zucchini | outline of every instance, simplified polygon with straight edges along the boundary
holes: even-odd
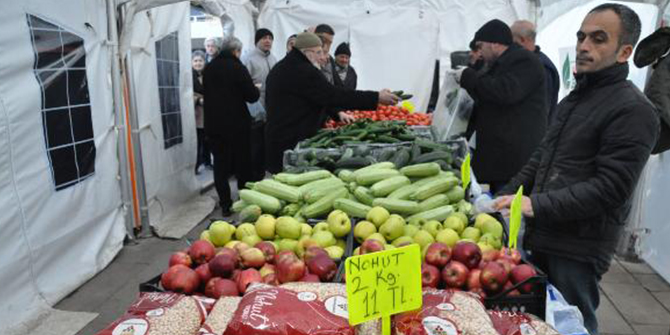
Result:
[[[368,188],[362,186],[358,186],[354,191],[354,195],[355,197],[359,202],[369,206],[371,206],[374,200],[374,198],[372,194]]]
[[[280,180],[279,181],[289,185],[296,186],[300,186],[316,180],[332,177],[332,175],[329,171],[325,170],[314,170],[316,171],[311,171],[299,174],[288,174],[285,177],[286,181]]]
[[[441,206],[436,208],[413,215],[406,219],[409,222],[415,220],[426,220],[424,221],[436,220],[441,221],[446,220],[447,217],[454,212],[454,207],[450,205]]]
[[[370,206],[363,204],[357,202],[349,199],[340,198],[335,200],[333,204],[333,209],[338,209],[346,213],[351,217],[365,218],[368,212],[371,208]]]
[[[328,185],[321,187],[312,189],[306,192],[303,196],[304,201],[309,204],[315,203],[315,202],[329,194],[341,188],[345,188],[345,185],[333,184],[332,185]]]
[[[410,195],[410,199],[421,201],[429,198],[436,194],[443,193],[448,191],[456,185],[457,185],[458,181],[456,178],[450,177],[441,178],[426,184],[422,186],[418,187],[414,194]]]
[[[245,208],[250,205],[250,204],[241,199],[237,201],[236,201],[232,204],[231,209],[232,211],[237,213],[242,211]]]
[[[446,193],[446,195],[448,198],[450,203],[456,203],[464,199],[465,197],[465,191],[460,185],[456,185],[456,186]]]
[[[281,203],[277,198],[252,190],[243,189],[239,191],[239,195],[241,199],[248,203],[258,205],[262,209],[263,213],[271,214],[275,214],[280,211],[281,207]]]
[[[373,202],[373,206],[379,206],[384,208],[388,210],[389,212],[404,215],[411,215],[417,213],[419,210],[419,204],[414,201],[402,200],[398,199],[380,198],[376,198]]]
[[[315,188],[317,188],[329,185],[334,184],[344,185],[344,182],[340,179],[336,177],[332,177],[330,178],[322,179],[311,182],[298,187],[299,192],[304,195],[307,192]]]
[[[432,209],[450,204],[450,199],[447,195],[443,194],[437,194],[419,203],[420,212],[424,212]]]
[[[338,189],[324,197],[313,203],[302,208],[301,215],[308,219],[313,218],[319,217],[323,217],[333,209],[333,202],[337,199],[344,198],[348,195],[348,191],[344,188],[338,188]]]
[[[253,190],[269,195],[281,200],[284,200],[291,203],[295,203],[299,201],[302,197],[302,195],[298,188],[293,186],[289,186],[277,181],[270,179],[266,179],[259,182],[255,183]]]
[[[412,160],[412,163],[415,164],[430,162],[432,162],[440,160],[444,160],[448,162],[448,161],[452,159],[451,154],[447,152],[441,151],[433,151],[433,152],[422,154],[416,158]]]
[[[354,175],[353,171],[345,169],[342,169],[338,174],[338,178],[347,183],[353,181],[354,179]]]
[[[241,223],[249,222],[254,223],[260,217],[262,213],[262,209],[257,205],[250,205],[246,207],[239,213],[239,214],[238,218]]]
[[[296,203],[291,203],[293,204],[289,204],[283,207],[281,214],[283,216],[292,216],[296,215],[299,211],[301,207],[301,205]]]
[[[387,196],[387,198],[394,199],[408,200],[410,196],[414,193],[417,188],[418,187],[414,184],[409,184],[411,185],[406,185],[399,188],[394,191]]]
[[[410,180],[405,176],[401,175],[382,180],[378,182],[371,186],[370,190],[375,197],[384,197],[388,195],[397,189],[401,187],[406,186],[411,184]]]
[[[453,177],[453,173],[447,172],[440,172],[438,175],[424,178],[418,180],[413,183],[414,186],[420,187],[432,182],[436,180],[439,180],[444,178]]]
[[[400,172],[394,169],[372,169],[374,170],[369,170],[356,173],[356,182],[360,185],[367,186],[386,179],[389,178],[400,175]]]
[[[437,175],[441,170],[440,165],[436,163],[430,162],[432,163],[413,164],[415,165],[406,166],[400,169],[400,172],[404,175],[408,177],[427,177]]]
[[[374,164],[361,168],[360,168],[353,172],[355,176],[359,173],[370,170],[379,169],[393,169],[397,167],[391,162],[381,162],[379,163]]]

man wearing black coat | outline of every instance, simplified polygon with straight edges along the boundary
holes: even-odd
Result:
[[[232,204],[230,188],[228,181],[231,174],[236,176],[238,189],[242,189],[246,182],[250,181],[252,177],[251,161],[250,132],[252,120],[247,107],[247,103],[253,103],[259,99],[260,93],[253,81],[247,69],[239,59],[242,48],[241,42],[236,37],[230,37],[225,42],[219,55],[207,65],[204,72],[205,103],[204,107],[205,121],[205,130],[214,158],[214,179],[222,210],[224,216],[229,213],[229,209]]]
[[[616,4],[604,4],[595,8],[586,16],[577,35],[576,57],[577,87],[557,106],[556,115],[542,143],[531,159],[500,193],[512,194],[523,184],[525,195],[520,203],[523,214],[527,219],[524,245],[531,253],[531,260],[548,274],[549,281],[559,289],[569,303],[578,307],[583,315],[587,330],[593,335],[598,335],[598,325],[595,312],[599,304],[598,282],[608,269],[630,209],[630,199],[642,170],[655,143],[659,129],[659,122],[652,105],[627,77],[629,70],[627,62],[640,35],[640,19],[629,7]],[[496,200],[496,209],[510,208],[512,196],[503,196]]]
[[[352,90],[355,90],[357,86],[357,74],[353,67],[350,64],[351,51],[348,43],[343,42],[336,48],[335,55],[335,60],[332,64],[333,68],[334,85]]]
[[[284,151],[294,148],[298,142],[312,136],[322,127],[327,108],[340,107],[350,109],[375,109],[378,103],[385,104],[397,104],[398,98],[387,90],[383,90],[379,92],[367,91],[355,91],[333,86],[326,79],[319,69],[319,59],[323,57],[323,51],[319,37],[312,33],[306,32],[298,35],[293,49],[285,58],[278,62],[267,77],[266,100],[267,115],[266,136],[266,147],[268,170],[273,173],[281,172]],[[337,117],[351,121],[350,116],[340,112]]]
[[[523,166],[537,147],[545,133],[547,121],[546,94],[543,69],[537,57],[532,53],[513,43],[510,28],[501,20],[493,20],[488,22],[476,32],[474,40],[487,64],[488,70],[482,73],[470,68],[457,71],[456,78],[473,99],[475,103],[468,127],[468,134],[476,133],[476,148],[472,158],[472,166],[477,179],[485,184],[489,184],[491,191],[494,193],[507,183]]]

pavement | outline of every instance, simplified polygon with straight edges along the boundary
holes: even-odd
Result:
[[[223,218],[218,207],[210,216],[195,227],[182,239],[175,240],[161,239],[154,237],[138,240],[126,245],[109,266],[57,304],[54,308],[70,311],[98,312],[100,314],[76,335],[92,335],[103,329],[123,314],[125,310],[136,298],[139,284],[158,276],[166,268],[171,253],[188,247],[188,242],[197,239],[201,231],[206,229],[211,219]],[[670,335],[670,285],[645,263],[631,263],[615,258],[609,272],[604,275],[600,285],[601,303],[597,312],[601,335]],[[214,190],[210,189],[208,194],[215,196]]]

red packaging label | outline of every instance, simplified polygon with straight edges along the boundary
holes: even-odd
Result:
[[[538,333],[532,325],[532,319],[526,315],[522,314],[505,311],[487,311],[493,323],[495,329],[502,335],[535,335]]]

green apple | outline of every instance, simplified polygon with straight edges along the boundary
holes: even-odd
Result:
[[[343,237],[347,235],[351,230],[351,223],[350,219],[346,213],[340,210],[333,210],[328,216],[327,221],[329,226],[329,230],[332,232],[335,237]]]
[[[277,252],[288,250],[295,252],[297,248],[298,242],[297,240],[289,239],[282,239],[279,243]]]
[[[397,247],[401,244],[405,243],[409,243],[410,244],[414,243],[414,239],[412,237],[408,236],[401,236],[393,241],[392,244],[393,245]]]
[[[461,238],[463,239],[459,240],[459,242],[471,242],[476,244],[478,242],[470,238]]]
[[[215,247],[220,247],[225,245],[231,241],[232,237],[232,233],[228,226],[233,226],[223,221],[218,221],[218,224],[212,224],[209,229],[209,236],[211,241]]]
[[[435,238],[436,241],[439,242],[443,243],[449,246],[450,248],[455,246],[456,244],[459,240],[459,236],[457,232],[450,228],[447,228],[440,231]]]
[[[225,244],[224,247],[234,249],[235,245],[239,243],[241,243],[241,241],[233,240],[234,241],[230,241]]]
[[[378,228],[387,221],[390,216],[390,213],[385,208],[378,206],[376,206],[369,210],[366,216],[366,220],[371,222]]]
[[[477,243],[482,253],[492,250],[496,250],[497,249],[487,243],[481,242]]]
[[[374,239],[378,240],[384,244],[387,243],[387,242],[383,235],[379,233],[376,233],[372,234],[364,239],[366,240],[370,239]]]
[[[354,228],[354,236],[359,243],[361,243],[369,236],[377,232],[376,226],[372,223],[368,221],[359,221]]]
[[[464,226],[468,226],[469,220],[466,214],[461,212],[455,212],[451,215],[453,215],[460,218],[464,225]]]
[[[481,235],[481,231],[478,229],[474,227],[468,227],[467,226],[461,235],[461,238],[466,239],[470,239],[476,242],[480,240]]]
[[[253,247],[254,246],[258,243],[262,241],[264,241],[257,235],[249,235],[244,237],[243,237],[241,241]]]
[[[380,227],[379,231],[384,237],[388,241],[392,241],[404,234],[404,220],[402,221],[395,219],[389,218],[386,223],[385,223]]]
[[[325,248],[326,253],[327,252],[331,259],[338,261],[343,257],[344,253],[344,249],[336,245]]]
[[[503,231],[503,227],[501,223],[496,220],[488,220],[483,223],[481,230],[483,234],[489,233],[496,237],[501,238],[502,238]]]
[[[427,231],[432,234],[434,238],[435,237],[439,231],[443,229],[442,225],[439,221],[435,220],[431,220],[423,224],[422,229]]]
[[[299,239],[295,249],[296,254],[301,258],[302,258],[306,249],[312,246],[319,246],[318,242],[317,242],[310,236],[301,236],[301,238]]]
[[[466,226],[466,222],[462,221],[460,217],[456,214],[451,214],[444,222],[443,227],[445,228],[449,228],[455,231],[456,233],[461,234],[465,228]]]
[[[414,218],[408,222],[408,224],[413,226],[422,227],[426,220],[422,218]]]
[[[318,231],[311,236],[312,239],[318,243],[320,247],[325,248],[336,244],[336,240],[332,232],[328,231]]]
[[[486,213],[479,213],[475,218],[474,228],[481,229],[483,226],[484,222],[488,221],[493,220],[495,221],[496,219],[490,215]]]
[[[259,217],[255,223],[255,227],[257,235],[261,238],[265,240],[273,239],[275,234],[276,220],[272,215],[264,214]]]
[[[237,227],[235,234],[236,239],[241,241],[244,237],[248,236],[253,235],[257,236],[256,230],[254,225],[250,223],[243,223]]]
[[[312,233],[313,228],[308,224],[306,223],[301,223],[301,236],[310,236]]]
[[[205,230],[201,232],[199,239],[202,240],[204,240],[214,243],[211,241],[210,234],[209,230]]]
[[[354,249],[353,254],[355,256],[361,255],[360,254],[360,247],[358,247]]]
[[[413,225],[405,225],[404,227],[404,231],[403,236],[412,237],[421,229],[417,226]]]
[[[346,245],[347,245],[346,241],[342,239],[337,239],[335,245],[343,249],[344,250],[346,249]]]
[[[302,233],[302,229],[301,225],[297,220],[292,217],[282,216],[277,218],[275,227],[277,233],[281,238],[286,239],[291,239],[298,240]]]
[[[500,237],[497,237],[490,233],[484,233],[477,242],[482,243],[486,243],[496,249],[500,249],[502,246],[502,242]]]
[[[428,232],[424,230],[421,230],[415,234],[413,238],[415,242],[421,246],[421,248],[422,248],[434,242],[434,237]]]
[[[464,190],[461,186],[457,185],[456,186],[446,193],[447,197],[449,198],[449,202],[453,204],[459,202],[459,201],[464,199],[465,195],[465,191]]]
[[[387,244],[383,247],[385,247],[385,250],[391,250],[397,248],[393,245],[391,244]]]
[[[327,222],[321,221],[323,222],[319,222],[313,227],[312,231],[312,235],[313,234],[320,231],[329,231],[329,226]]]

